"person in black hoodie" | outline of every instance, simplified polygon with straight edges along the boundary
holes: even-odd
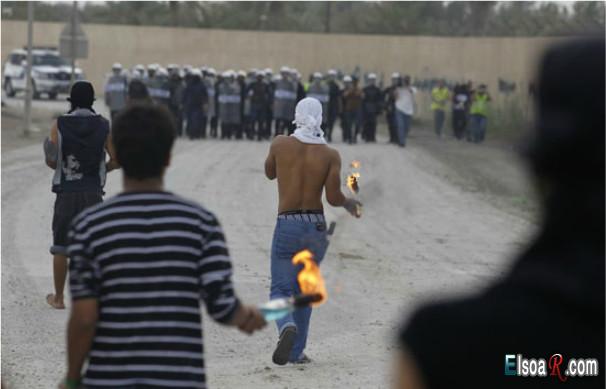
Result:
[[[400,389],[549,387],[604,388],[604,376],[571,377],[568,363],[571,358],[596,358],[598,369],[604,370],[605,315],[604,282],[605,273],[604,182],[605,103],[604,94],[604,37],[567,41],[549,49],[542,60],[537,99],[538,113],[535,138],[526,154],[536,179],[543,206],[543,221],[539,234],[505,277],[477,295],[465,298],[427,305],[416,311],[401,333],[397,383],[395,387]],[[517,377],[518,353],[525,358],[543,358],[546,363],[547,377]]]
[[[44,142],[46,165],[55,171],[52,183],[52,190],[56,195],[52,224],[53,242],[50,251],[53,256],[54,293],[46,296],[47,304],[56,309],[64,309],[64,288],[67,272],[67,252],[68,232],[72,219],[86,208],[101,202],[106,173],[119,167],[113,148],[108,120],[95,112],[92,107],[94,100],[94,88],[88,81],[76,81],[71,89],[68,101],[72,104],[69,112],[59,117],[52,127],[50,135]],[[106,163],[106,151],[110,158]]]

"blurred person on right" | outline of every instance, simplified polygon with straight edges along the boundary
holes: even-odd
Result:
[[[604,180],[605,103],[604,94],[604,38],[587,38],[558,44],[547,51],[541,65],[537,98],[538,113],[535,138],[526,153],[540,193],[543,210],[542,226],[537,236],[505,276],[483,291],[470,297],[427,305],[416,311],[400,334],[400,349],[395,380],[397,389],[549,387],[603,388],[604,350],[605,318],[604,279],[605,275]],[[544,376],[523,376],[530,371],[531,359],[535,359],[535,372]],[[585,376],[572,376],[580,370],[579,358]]]

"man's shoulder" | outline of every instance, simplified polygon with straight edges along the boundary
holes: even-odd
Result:
[[[199,217],[205,223],[215,224],[218,223],[216,216],[210,211],[202,205],[194,201],[169,192],[160,192],[154,193],[150,192],[148,193],[123,193],[112,197],[98,204],[88,208],[77,216],[74,220],[74,225],[95,225],[94,220],[100,220],[99,216],[106,214],[115,212],[119,213],[122,209],[126,211],[131,207],[147,206],[151,212],[154,207],[163,207],[167,205],[173,205],[177,209]]]
[[[287,135],[276,135],[273,140],[271,144],[272,148],[279,147],[283,145],[293,144],[295,143],[292,142],[296,140],[294,138]]]

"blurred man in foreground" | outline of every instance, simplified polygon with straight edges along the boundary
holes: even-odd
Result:
[[[562,43],[548,50],[542,61],[538,92],[538,111],[536,135],[528,156],[541,195],[544,215],[541,230],[534,241],[505,277],[480,293],[470,297],[425,306],[416,312],[400,335],[401,348],[396,389],[471,388],[551,387],[603,388],[605,313],[604,286],[605,269],[604,182],[605,101],[604,96],[604,38],[591,40],[579,40]],[[544,358],[546,377],[518,377],[518,354],[525,358]],[[571,377],[568,362],[572,358],[596,359],[595,370],[600,375],[591,377],[590,365],[584,377]]]
[[[118,116],[113,127],[113,140],[117,157],[123,168],[123,192],[101,204],[86,210],[73,221],[69,234],[70,278],[72,309],[68,325],[67,344],[68,371],[64,386],[71,389],[82,385],[87,388],[205,388],[200,300],[204,301],[209,316],[218,323],[235,326],[249,334],[263,327],[265,322],[258,309],[242,304],[236,296],[232,282],[232,266],[222,229],[215,215],[203,207],[164,190],[164,174],[170,162],[175,135],[174,123],[167,109],[148,105],[134,105]],[[82,382],[81,377],[85,361],[89,361]]]
[[[272,143],[265,164],[265,172],[270,181],[277,178],[279,195],[278,216],[272,244],[271,265],[271,299],[289,297],[301,293],[297,281],[298,268],[291,263],[293,256],[302,249],[308,249],[312,252],[317,263],[322,261],[328,245],[326,237],[326,224],[323,211],[322,192],[325,191],[327,200],[332,206],[343,207],[353,215],[359,217],[358,207],[361,205],[355,200],[345,197],[340,188],[341,160],[338,152],[328,147],[321,128],[322,120],[322,105],[317,99],[306,98],[297,103],[295,115],[296,130],[292,136],[277,136]],[[304,354],[312,308],[300,308],[277,322],[279,334],[279,341],[272,358],[274,363],[281,365],[288,363],[306,363],[311,360]]]

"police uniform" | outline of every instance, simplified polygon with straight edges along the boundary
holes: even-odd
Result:
[[[203,80],[206,90],[208,98],[208,102],[206,116],[209,122],[210,132],[211,137],[217,137],[217,120],[216,97],[216,88],[214,78],[209,76],[208,69],[207,71],[207,76]]]
[[[182,136],[183,130],[183,103],[184,83],[181,77],[177,71],[176,71],[171,74],[168,82],[169,86],[170,96],[169,108],[174,118],[177,131],[177,136]]]
[[[240,138],[242,137],[241,128],[241,116],[242,112],[241,107],[242,102],[240,85],[237,80],[230,80],[226,78],[219,87],[218,104],[219,102],[219,118],[221,122],[221,139],[231,139],[232,134]]]
[[[329,90],[329,87],[323,82],[319,79],[315,79],[309,86],[307,94],[307,97],[314,98],[320,102],[322,106],[322,129],[325,130],[328,117]]]
[[[160,74],[156,74],[153,78],[149,80],[148,87],[149,94],[153,101],[166,107],[169,108],[171,101],[171,90],[169,82],[168,77]]]
[[[285,130],[289,128],[294,119],[295,107],[297,99],[297,95],[298,83],[289,79],[282,78],[276,82],[275,86],[273,106],[273,115],[276,122],[275,135],[284,134]]]
[[[186,134],[191,139],[197,139],[205,137],[204,118],[205,114],[203,108],[208,99],[206,88],[203,84],[199,73],[192,75],[188,84],[187,84],[183,94],[183,106],[186,123]]]
[[[336,81],[331,79],[328,83],[329,95],[329,99],[327,107],[327,120],[325,130],[326,138],[328,142],[332,142],[332,133],[335,122],[340,113],[341,99],[341,90],[339,85]]]
[[[271,90],[269,85],[263,80],[257,80],[249,85],[247,94],[250,102],[250,116],[251,121],[250,125],[252,134],[256,133],[258,140],[270,138],[270,132],[268,127],[266,126],[271,96]]]
[[[114,73],[109,77],[105,86],[105,103],[109,110],[111,119],[113,121],[117,113],[125,107],[127,99],[127,93],[128,81],[126,76],[121,73],[118,74]]]
[[[363,131],[362,135],[364,140],[368,142],[375,142],[376,140],[377,117],[381,111],[383,97],[380,88],[373,84],[366,86],[363,90],[363,99],[362,103],[363,115]]]

